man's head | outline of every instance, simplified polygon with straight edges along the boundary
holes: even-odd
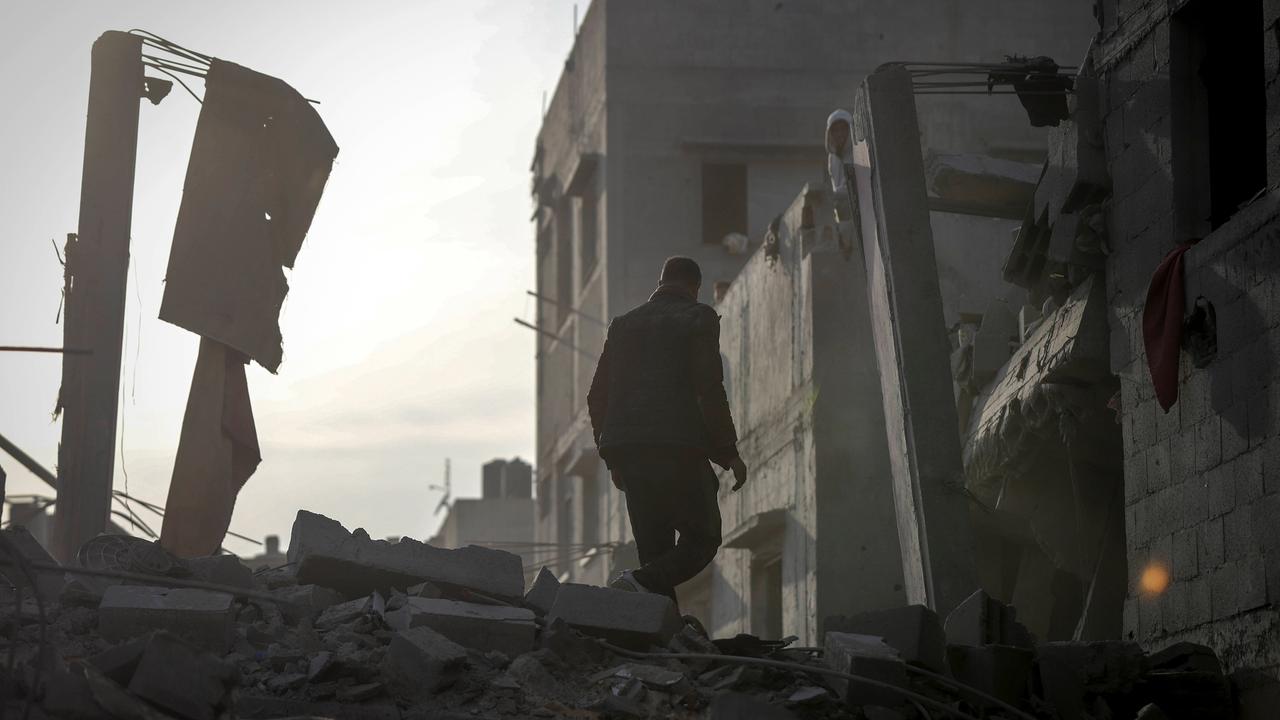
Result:
[[[681,256],[674,256],[668,258],[664,263],[659,282],[660,286],[671,286],[680,288],[688,292],[696,299],[701,285],[702,277],[700,267],[692,258]]]

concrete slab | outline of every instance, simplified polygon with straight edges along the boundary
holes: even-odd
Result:
[[[835,616],[828,618],[824,624],[824,631],[876,636],[881,638],[899,653],[904,661],[938,672],[945,672],[946,636],[941,622],[934,611],[920,604],[847,616]]]
[[[225,652],[231,643],[233,622],[232,596],[225,593],[195,589],[178,589],[161,587],[117,585],[107,588],[99,607],[98,619],[100,635],[109,640],[123,640],[157,630],[166,630],[211,651]]]
[[[856,187],[862,208],[862,248],[868,281],[868,300],[881,381],[882,397],[907,601],[947,612],[977,588],[973,536],[969,520],[967,495],[956,485],[963,472],[959,433],[937,431],[941,428],[958,428],[943,310],[921,152],[919,127],[910,74],[898,66],[879,69],[866,78],[854,105],[862,134],[854,149]]]
[[[443,599],[410,597],[402,608],[386,613],[385,618],[392,628],[402,631],[420,627],[428,627],[452,641],[469,648],[483,651],[496,650],[513,657],[533,649],[536,630],[534,613],[528,609],[470,603]]]
[[[350,596],[365,595],[375,590],[397,587],[403,588],[425,581],[465,588],[507,600],[519,600],[523,595],[523,569],[520,557],[512,553],[474,546],[455,549],[442,549],[408,538],[395,543],[372,539],[361,530],[351,534],[337,521],[314,513],[299,511],[296,517],[287,556],[288,561],[296,564],[298,583],[313,583],[336,589]]]
[[[824,659],[829,668],[902,688],[909,688],[905,665],[899,653],[878,637],[866,635],[828,631],[825,636],[824,649]],[[849,706],[869,705],[891,707],[903,704],[904,698],[900,693],[846,679],[832,678],[832,685]]]
[[[664,647],[683,624],[674,604],[665,596],[649,593],[637,593],[579,584],[563,584],[547,619],[562,618],[572,627],[583,633],[603,638],[621,645],[640,647],[655,645]]]

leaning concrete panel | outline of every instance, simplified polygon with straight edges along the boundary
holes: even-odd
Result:
[[[863,211],[863,249],[868,281],[868,297],[879,368],[906,590],[909,602],[925,604],[944,613],[964,599],[976,586],[968,503],[962,489],[962,464],[946,337],[929,214],[914,97],[910,76],[903,68],[887,68],[868,76],[857,98],[856,182]]]

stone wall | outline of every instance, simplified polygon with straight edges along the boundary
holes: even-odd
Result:
[[[1188,237],[1175,220],[1180,206],[1175,200],[1177,153],[1187,151],[1175,142],[1174,128],[1183,109],[1174,103],[1171,69],[1171,16],[1187,3],[1105,1],[1101,4],[1103,28],[1095,53],[1100,76],[1106,151],[1113,184],[1109,229],[1112,252],[1107,264],[1113,370],[1122,380],[1126,521],[1131,589],[1124,616],[1125,634],[1153,649],[1186,639],[1212,646],[1229,667],[1280,668],[1280,620],[1274,605],[1280,598],[1280,432],[1277,361],[1280,344],[1279,274],[1280,198],[1273,189],[1255,199],[1185,255],[1188,307],[1201,295],[1216,308],[1218,351],[1207,367],[1195,368],[1187,352],[1182,352],[1178,402],[1165,414],[1155,399],[1142,338],[1142,312],[1150,277],[1163,256]],[[1266,43],[1268,177],[1272,183],[1279,177],[1276,20],[1280,4],[1269,0],[1264,6],[1262,27],[1240,41]],[[1138,582],[1144,570],[1152,565],[1168,568],[1173,579],[1164,593],[1143,593]]]

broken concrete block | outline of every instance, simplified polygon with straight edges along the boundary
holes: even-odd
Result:
[[[586,634],[603,638],[617,644],[644,647],[651,645],[665,646],[683,624],[673,602],[665,596],[651,593],[634,592],[571,583],[561,585],[547,620],[562,618],[572,627]]]
[[[319,584],[339,590],[350,596],[364,595],[379,589],[410,586],[425,580],[444,585],[465,588],[507,600],[519,600],[523,595],[523,571],[521,557],[512,553],[473,546],[450,550],[438,548],[406,538],[396,543],[371,539],[362,530],[352,535],[335,520],[305,511],[299,511],[294,524],[287,557],[289,562],[295,564],[298,582]]]
[[[58,565],[56,561],[35,539],[25,526],[10,526],[0,531],[25,560],[45,564]],[[58,599],[66,580],[64,573],[50,570],[32,570],[36,584],[35,589],[46,602]],[[5,566],[0,572],[12,585],[30,587],[30,580],[15,566]]]
[[[1184,641],[1175,643],[1149,655],[1148,662],[1152,671],[1191,671],[1222,674],[1222,666],[1214,650],[1206,646]]]
[[[374,698],[383,693],[384,687],[382,683],[374,682],[344,687],[337,692],[337,699],[341,702],[362,702]]]
[[[384,661],[387,674],[396,683],[412,693],[433,693],[446,683],[455,672],[462,669],[467,659],[466,649],[427,626],[420,626],[398,632],[392,638]]]
[[[548,670],[542,660],[544,653],[540,652],[534,652],[521,655],[513,660],[507,669],[505,675],[525,690],[536,693],[540,690],[544,692],[554,686],[554,678]]]
[[[828,631],[825,637],[824,656],[827,666],[834,670],[905,689],[909,687],[904,663],[900,654],[880,637],[850,633]],[[842,698],[851,706],[871,705],[893,707],[904,703],[903,695],[890,689],[841,678],[832,678],[832,684]]]
[[[553,573],[544,566],[539,571],[532,586],[524,598],[526,606],[531,608],[540,615],[545,615],[549,613],[560,587],[560,583]]]
[[[1219,671],[1208,672],[1190,671],[1153,671],[1144,676],[1141,685],[1144,695],[1157,704],[1174,720],[1233,720],[1237,718],[1229,682]]]
[[[1157,705],[1153,703],[1149,703],[1141,708],[1136,715],[1135,720],[1169,720],[1169,716]]]
[[[280,673],[271,676],[267,679],[266,684],[267,689],[273,692],[280,693],[284,693],[302,687],[308,680],[308,675],[303,673]]]
[[[318,682],[324,680],[326,675],[334,666],[332,653],[328,651],[318,651],[308,660],[307,673],[308,682]]]
[[[443,593],[440,587],[430,582],[423,582],[406,588],[406,595],[411,596],[431,598],[438,598],[443,597]]]
[[[678,687],[687,686],[685,676],[681,673],[653,665],[638,663],[630,663],[616,668],[615,676],[624,679],[636,679],[643,683],[647,688],[669,692],[674,692]]]
[[[186,566],[197,580],[250,590],[255,588],[253,573],[248,567],[243,564],[237,556],[224,554],[185,559]]]
[[[1034,662],[1034,653],[1026,648],[1001,645],[987,645],[980,647],[964,645],[949,645],[948,650],[948,662],[953,678],[1015,706],[1021,706],[1028,696],[1030,679]]]
[[[278,606],[286,621],[295,624],[304,619],[315,620],[319,614],[329,608],[342,603],[345,597],[336,590],[313,584],[286,586],[276,590],[273,594],[286,602]]]
[[[157,630],[167,630],[208,650],[225,652],[231,643],[233,621],[232,596],[226,593],[196,589],[117,585],[107,588],[99,607],[98,621],[100,634],[108,640],[122,640]]]
[[[1097,642],[1051,642],[1037,646],[1035,669],[1043,699],[1064,718],[1081,717],[1086,710],[1084,703],[1086,695],[1126,694],[1132,691],[1147,670],[1147,660],[1141,649],[1136,643],[1101,641]]]
[[[599,643],[575,630],[562,618],[554,618],[543,627],[539,637],[539,647],[550,651],[570,665],[578,667],[597,664],[605,659],[607,652]]]
[[[1256,670],[1236,670],[1230,677],[1230,682],[1234,692],[1239,720],[1262,720],[1272,718],[1276,708],[1280,706],[1280,681],[1267,673]]]
[[[104,710],[95,700],[88,681],[82,673],[68,672],[61,667],[61,663],[54,663],[44,673],[42,677],[44,696],[39,708],[44,713],[37,713],[34,717],[64,718],[68,720],[96,720],[104,715]]]
[[[922,605],[912,605],[848,616],[833,616],[826,619],[823,629],[828,632],[832,631],[882,637],[887,644],[897,650],[905,662],[921,666],[935,672],[945,672],[946,636],[938,616],[930,609]]]
[[[88,663],[93,666],[104,676],[122,686],[127,686],[133,675],[150,639],[148,635],[121,643],[88,659]]]
[[[367,614],[374,612],[374,604],[371,597],[364,597],[331,606],[322,611],[315,622],[315,627],[321,629],[332,628],[355,620]]]
[[[1016,608],[990,597],[984,590],[977,590],[948,614],[944,627],[947,644],[977,647],[992,644],[1030,648],[1034,648],[1034,639],[1028,630],[1016,621]]]
[[[182,717],[194,720],[210,720],[219,715],[228,703],[229,693],[235,683],[236,671],[211,654],[201,651],[193,645],[168,632],[156,632],[151,636],[127,687],[131,693]]]
[[[512,656],[519,655],[533,649],[536,627],[533,612],[522,608],[487,605],[450,600],[414,597],[408,598],[404,607],[386,614],[387,623],[394,629],[403,630],[425,626],[463,646],[483,651],[496,650]]]

